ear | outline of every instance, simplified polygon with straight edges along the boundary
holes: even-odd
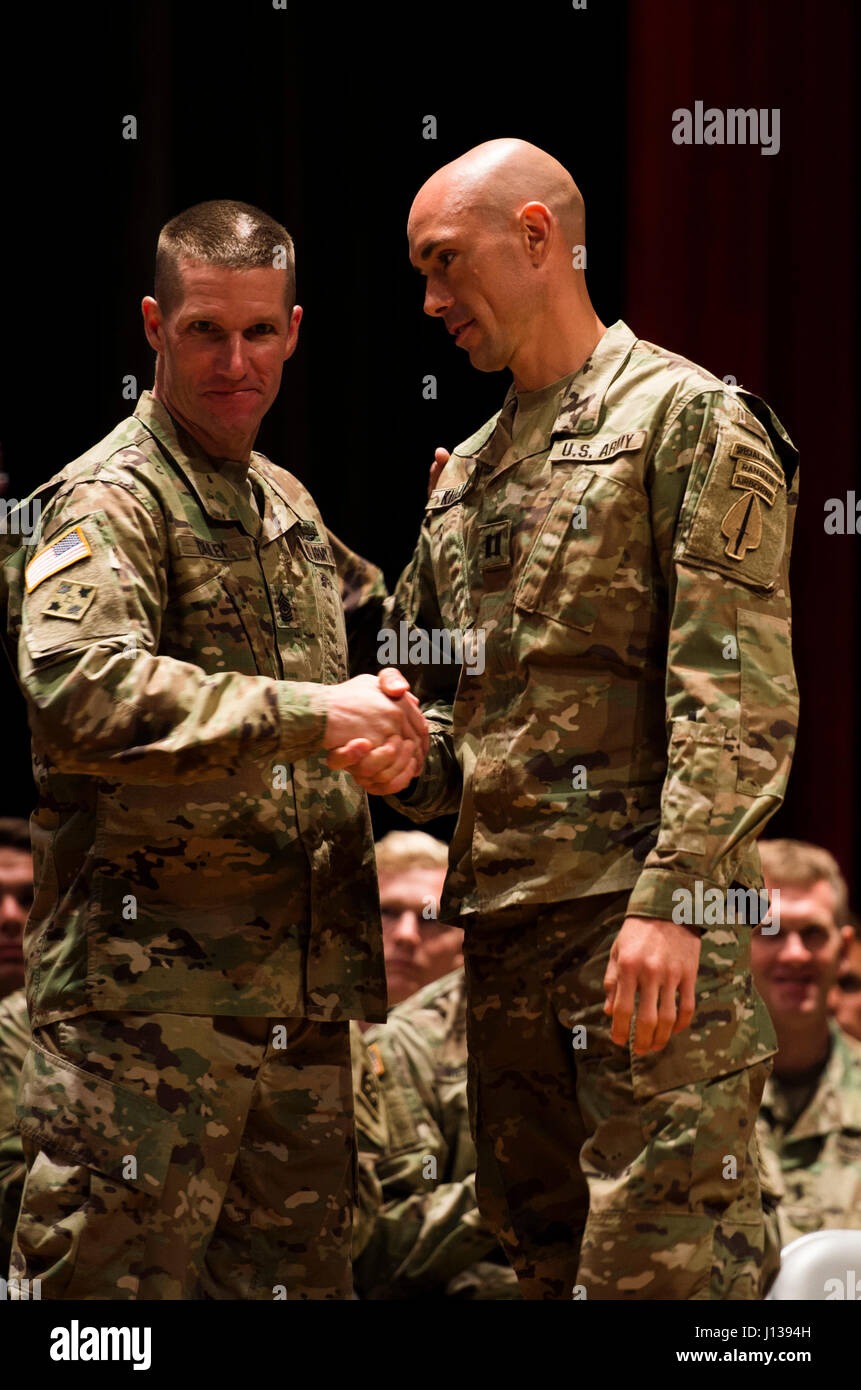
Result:
[[[144,321],[144,327],[147,340],[152,348],[159,353],[163,350],[164,343],[163,332],[163,319],[157,302],[152,296],[146,296],[142,301],[141,307]]]
[[[536,201],[526,203],[521,209],[518,217],[527,252],[535,265],[540,265],[547,257],[553,230],[553,217],[546,205]]]
[[[855,940],[855,933],[854,928],[850,925],[844,925],[840,930],[841,943],[838,958],[838,964],[842,964],[848,959],[852,944]]]
[[[292,355],[296,348],[298,340],[299,326],[303,316],[303,308],[297,304],[293,308],[289,325],[283,360],[287,360]]]

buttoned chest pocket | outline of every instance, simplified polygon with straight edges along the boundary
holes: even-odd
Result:
[[[329,545],[295,530],[282,539],[279,557],[279,578],[273,604],[276,616],[276,632],[284,678],[335,683],[347,679],[347,643],[339,580],[334,555]]]
[[[212,544],[213,554],[179,554],[174,565],[170,599],[163,623],[160,652],[192,663],[209,673],[232,671],[248,674],[276,675],[271,624],[267,616],[268,603],[251,542],[246,545],[241,540]]]
[[[601,613],[612,598],[624,598],[615,590],[626,588],[625,571],[638,593],[642,587],[640,576],[646,556],[637,553],[649,545],[647,497],[612,475],[579,465],[572,470],[546,517],[532,547],[515,594],[515,607],[526,612],[540,614],[584,633],[591,633]]]

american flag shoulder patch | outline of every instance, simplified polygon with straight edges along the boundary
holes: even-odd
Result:
[[[70,565],[91,555],[91,549],[81,526],[75,526],[63,534],[48,546],[38,552],[26,567],[25,578],[27,592],[31,593],[42,581]]]

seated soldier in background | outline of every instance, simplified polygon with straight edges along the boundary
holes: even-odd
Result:
[[[829,995],[829,1006],[840,1028],[854,1038],[861,1041],[861,928],[861,924],[856,916],[850,912],[849,921],[853,928],[854,936],[848,943],[847,954],[840,966],[836,982]]]
[[[24,987],[23,933],[33,896],[33,866],[29,827],[25,819],[0,817],[0,1278],[8,1275],[12,1237],[17,1219],[26,1168],[21,1139],[14,1125],[19,1073],[30,1041],[30,1031]]]
[[[405,1299],[413,1297],[520,1298],[517,1281],[496,1239],[478,1213],[474,1190],[476,1155],[469,1127],[466,1090],[467,1061],[465,980],[460,951],[462,931],[435,921],[447,865],[447,847],[422,831],[395,831],[377,843],[377,859],[390,1004],[388,1023],[371,1027],[363,1041],[357,1025],[353,1029],[353,1060],[361,1190],[354,1231],[354,1284],[361,1297],[372,1299]]]
[[[772,1075],[766,1083],[757,1127],[770,1187],[780,1198],[775,1217],[781,1247],[803,1234],[822,1229],[861,1228],[861,1044],[843,1032],[828,1014],[828,997],[854,933],[847,923],[847,889],[836,862],[826,850],[794,840],[760,841],[762,865],[769,893],[779,888],[779,929],[772,934],[755,931],[752,940],[752,963],[756,987],[769,1009],[779,1041]]]
[[[389,1009],[399,1004],[420,989],[462,965],[463,929],[438,922],[438,910],[448,864],[448,850],[444,844],[427,833],[411,830],[390,832],[375,845],[379,885]]]

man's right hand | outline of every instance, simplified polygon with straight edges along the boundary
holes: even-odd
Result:
[[[405,679],[395,669],[387,669],[377,676],[361,675],[339,685],[324,688],[327,707],[327,724],[323,746],[330,751],[329,767],[349,769],[375,752],[377,775],[405,786],[420,772],[427,751],[429,737],[427,724]]]

